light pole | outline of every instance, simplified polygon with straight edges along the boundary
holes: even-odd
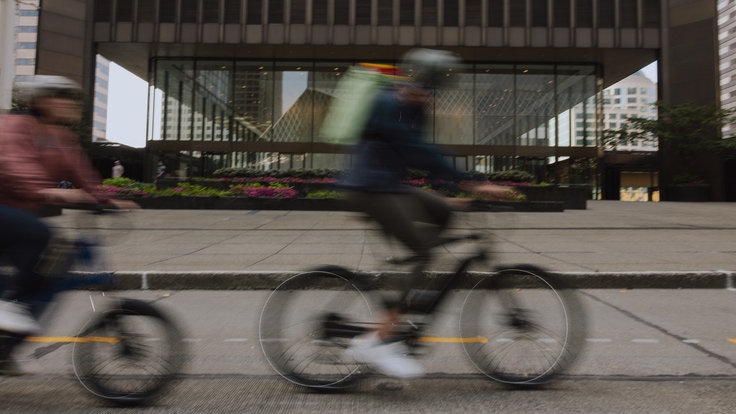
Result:
[[[12,90],[15,74],[15,33],[16,11],[16,0],[0,0],[0,113],[8,112],[11,108],[12,98]]]

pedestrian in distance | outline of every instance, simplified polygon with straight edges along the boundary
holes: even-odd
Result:
[[[124,170],[125,170],[123,166],[119,160],[115,160],[114,162],[114,166],[112,168],[112,178],[119,178],[123,176],[124,174]]]

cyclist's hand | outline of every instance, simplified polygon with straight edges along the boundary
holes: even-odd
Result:
[[[141,207],[136,203],[132,201],[128,200],[109,199],[109,204],[110,204],[117,209],[122,210],[139,210]]]
[[[96,204],[97,200],[92,195],[81,189],[71,189],[50,188],[39,191],[45,197],[47,202],[54,205],[73,205],[92,204]]]

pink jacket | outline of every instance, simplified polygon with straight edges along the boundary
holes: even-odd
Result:
[[[37,211],[45,201],[39,191],[46,188],[57,188],[61,181],[71,181],[75,188],[83,189],[91,194],[101,202],[107,202],[109,198],[100,187],[101,177],[91,165],[86,155],[78,144],[75,135],[66,128],[48,127],[41,124],[33,116],[17,115],[0,116],[0,204],[18,208],[29,211]]]

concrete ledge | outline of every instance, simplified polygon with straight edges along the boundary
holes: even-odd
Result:
[[[168,272],[156,271],[144,272],[122,271],[115,273],[117,279],[116,288],[123,290],[266,290],[273,289],[286,279],[301,272],[293,271],[271,272]],[[671,272],[611,272],[601,273],[569,272],[551,273],[558,276],[572,287],[583,289],[721,289],[732,288],[732,271],[713,271]],[[369,280],[375,288],[389,288],[407,275],[403,272],[358,272]],[[490,275],[490,273],[474,272],[462,283],[462,288],[470,288],[479,280]],[[440,281],[449,273],[437,272],[427,273],[428,281]]]

